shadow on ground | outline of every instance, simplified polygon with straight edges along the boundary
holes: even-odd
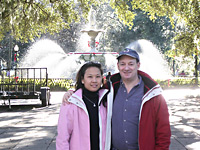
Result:
[[[45,107],[41,107],[41,105],[12,105],[12,110],[9,110],[8,106],[0,106],[0,118],[1,122],[0,129],[0,143],[4,143],[4,145],[0,145],[0,150],[10,149],[13,150],[28,150],[26,149],[33,150],[39,149],[42,150],[49,150],[53,149],[55,150],[55,139],[57,132],[57,124],[59,109],[60,104],[52,104],[52,105]]]
[[[196,150],[200,147],[200,125],[199,127],[200,121],[200,117],[199,119],[200,113],[200,102],[198,98],[184,98],[180,99],[172,99],[168,100],[168,106],[170,114],[170,120],[172,135],[172,142],[170,148],[170,150]]]

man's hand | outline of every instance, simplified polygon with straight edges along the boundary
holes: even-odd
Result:
[[[62,103],[63,105],[71,103],[67,100],[71,97],[70,96],[75,92],[73,90],[68,90],[64,95],[62,101]]]

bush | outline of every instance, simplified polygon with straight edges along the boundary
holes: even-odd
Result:
[[[66,91],[73,87],[73,80],[71,79],[48,79],[48,87],[50,87],[50,90],[53,91]]]
[[[161,80],[156,80],[161,86],[161,87],[165,89],[166,88],[191,88],[199,86],[195,84],[197,83],[195,82],[196,78],[173,78],[175,79]],[[198,78],[198,82],[199,84],[199,80]]]
[[[35,89],[35,91],[40,91],[40,87],[44,87],[45,86],[50,87],[50,90],[53,91],[66,91],[73,87],[73,81],[72,79],[58,78],[52,79],[48,79],[47,84],[46,86],[46,79],[31,79],[33,78],[25,79],[19,78],[17,81],[13,78],[7,79],[9,78],[5,78],[3,81],[0,77],[0,84],[5,84],[3,85],[5,86],[1,85],[1,90],[10,91],[15,91],[16,87],[15,83],[16,85],[17,83],[17,87],[18,91],[28,91],[29,88],[29,91],[33,91],[34,87]],[[8,85],[5,85],[6,84]]]

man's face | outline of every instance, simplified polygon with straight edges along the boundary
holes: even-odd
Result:
[[[139,61],[138,64],[136,60],[136,59],[129,56],[128,56],[124,55],[126,56],[121,56],[117,64],[118,68],[119,71],[122,78],[122,80],[135,80],[137,77],[137,70],[139,69],[140,65]]]

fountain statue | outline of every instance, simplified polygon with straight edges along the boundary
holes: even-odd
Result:
[[[103,67],[104,71],[105,72],[109,72],[107,71],[114,73],[116,70],[116,68],[114,64],[113,65],[109,65],[113,63],[108,61],[111,59],[111,60],[115,59],[116,55],[118,55],[118,53],[116,52],[101,52],[97,51],[96,47],[98,42],[96,42],[96,38],[100,32],[104,32],[104,30],[96,28],[96,22],[95,13],[92,7],[91,8],[89,14],[89,19],[88,17],[89,23],[89,28],[88,28],[81,30],[81,32],[86,33],[89,37],[88,45],[90,46],[90,51],[88,52],[71,52],[67,54],[70,55],[82,55],[78,58],[86,61],[96,61],[101,63]],[[112,66],[112,67],[108,67],[111,66]]]
[[[97,36],[100,32],[104,32],[104,31],[100,29],[96,29],[96,24],[95,20],[96,21],[94,13],[94,10],[91,8],[89,15],[89,27],[90,28],[86,29],[80,31],[84,33],[84,32],[88,34],[90,38],[90,40],[89,44],[91,48],[90,52],[97,52],[96,49],[96,42],[95,40]]]

